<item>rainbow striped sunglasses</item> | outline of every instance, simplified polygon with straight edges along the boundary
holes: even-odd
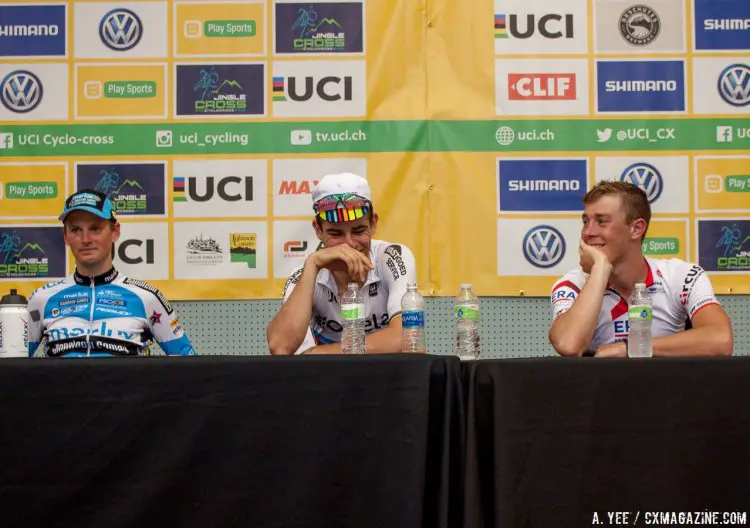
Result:
[[[326,196],[314,204],[313,208],[317,216],[322,220],[334,223],[352,221],[366,216],[371,209],[372,206],[370,201],[358,195],[351,193],[341,194]]]

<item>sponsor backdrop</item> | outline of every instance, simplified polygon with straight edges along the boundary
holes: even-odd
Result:
[[[422,2],[386,0],[166,0],[18,2],[0,4],[0,282],[28,294],[36,286],[71,272],[74,265],[64,246],[57,217],[68,192],[91,187],[111,195],[124,227],[113,251],[116,265],[127,273],[156,284],[172,299],[272,298],[280,296],[285,277],[320,245],[311,226],[311,189],[326,172],[353,171],[369,178],[380,219],[377,238],[405,243],[417,256],[419,285],[426,294],[453,295],[461,282],[471,282],[481,295],[547,295],[553,280],[577,265],[583,194],[599,179],[619,179],[637,184],[647,191],[655,215],[643,248],[647,255],[696,261],[708,271],[718,293],[750,293],[750,1],[741,0],[477,0],[470,8],[452,0],[432,0],[426,12]]]

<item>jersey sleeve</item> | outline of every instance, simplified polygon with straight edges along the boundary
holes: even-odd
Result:
[[[154,291],[148,291],[143,295],[149,329],[154,338],[167,356],[177,355],[182,356],[195,355],[195,351],[188,336],[179,320],[178,314],[157,288],[152,287]]]
[[[551,304],[553,315],[553,321],[571,308],[581,291],[581,287],[571,274],[567,274],[553,284],[551,296]]]
[[[401,313],[401,302],[409,283],[417,283],[416,261],[414,255],[407,246],[399,244],[390,244],[379,258],[378,267],[378,273],[380,277],[387,285],[388,296],[387,309],[389,320]]]
[[[44,327],[43,329],[44,311],[44,305],[43,296],[39,294],[39,290],[35,290],[29,300],[27,308],[29,312],[28,331],[28,337],[29,357],[32,357],[36,351],[43,337]]]
[[[303,265],[294,270],[285,283],[282,304],[288,299],[299,281],[303,272]],[[295,351],[294,355],[300,355],[305,351],[317,345],[313,335],[311,329],[308,325],[303,341],[299,348]]]
[[[720,304],[715,295],[710,281],[703,268],[697,265],[691,265],[684,277],[679,295],[680,303],[685,306],[689,318],[692,320],[693,316],[703,307],[713,304],[719,305]]]

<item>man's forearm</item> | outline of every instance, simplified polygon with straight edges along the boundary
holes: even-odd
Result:
[[[689,357],[731,355],[733,339],[730,328],[728,336],[726,330],[708,327],[703,327],[683,331],[670,335],[653,339],[653,356],[676,357],[680,356]]]
[[[611,271],[611,267],[609,263],[594,265],[587,281],[570,309],[561,315],[554,321],[549,334],[550,342],[558,353],[564,356],[581,356],[591,343]]]
[[[366,335],[366,342],[367,354],[380,354],[397,353],[401,351],[401,329],[400,318],[392,320],[388,327],[379,331],[371,333]],[[333,343],[314,347],[304,352],[304,354],[341,354],[341,343]]]
[[[292,355],[303,342],[310,323],[312,312],[313,295],[318,269],[311,263],[306,263],[305,267],[299,281],[287,300],[285,301],[277,315],[273,318],[268,327],[267,334],[270,353],[276,355]]]
[[[367,354],[380,354],[397,353],[401,352],[401,338],[402,330],[400,322],[400,317],[392,319],[386,328],[376,332],[366,335]]]

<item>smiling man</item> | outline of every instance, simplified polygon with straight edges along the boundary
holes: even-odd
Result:
[[[295,270],[285,284],[283,306],[267,327],[267,338],[270,351],[273,355],[310,354],[339,354],[342,328],[340,316],[340,297],[347,291],[348,282],[357,282],[361,288],[365,303],[367,353],[395,353],[401,350],[401,300],[409,283],[416,282],[415,260],[411,251],[404,245],[372,239],[377,229],[378,217],[374,212],[369,184],[363,177],[349,173],[326,175],[313,190],[314,229],[323,247],[308,257],[303,265]]]
[[[156,288],[142,281],[126,277],[113,267],[112,249],[120,234],[120,225],[115,216],[112,201],[105,195],[93,190],[82,190],[67,198],[64,210],[59,218],[63,223],[63,238],[73,255],[76,266],[74,274],[62,280],[45,285],[34,292],[29,302],[29,354],[33,355],[42,340],[45,355],[52,357],[121,356],[134,356],[148,353],[147,345],[153,337],[167,355],[193,355],[194,350],[171,305]]]
[[[646,194],[635,185],[614,181],[602,181],[584,196],[583,223],[579,245],[580,268],[569,272],[553,285],[551,299],[554,319],[549,332],[550,342],[559,354],[565,356],[593,355],[603,357],[627,357],[628,301],[636,283],[645,283],[652,298],[653,308],[653,356],[680,356],[731,355],[733,348],[733,334],[730,321],[716,299],[710,282],[703,269],[696,265],[676,259],[651,259],[643,256],[641,244],[650,222],[651,212]]]

